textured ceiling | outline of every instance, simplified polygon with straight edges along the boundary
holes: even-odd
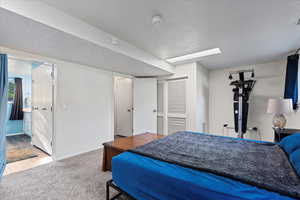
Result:
[[[222,49],[223,54],[206,58],[199,62],[210,68],[226,67],[253,64],[265,62],[279,58],[285,55],[293,49],[300,47],[300,26],[295,25],[300,17],[300,0],[294,0],[184,0],[87,0],[83,1],[65,0],[41,0],[44,2],[73,16],[81,19],[92,25],[96,26],[158,57],[163,59],[186,54],[201,50],[218,47]],[[158,26],[151,25],[151,19],[154,14],[159,14],[164,17],[162,23]]]

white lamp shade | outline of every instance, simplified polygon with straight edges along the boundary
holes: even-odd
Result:
[[[268,102],[267,113],[274,114],[284,114],[291,113],[293,110],[292,99],[269,99]]]

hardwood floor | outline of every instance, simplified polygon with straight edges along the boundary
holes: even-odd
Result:
[[[6,149],[8,150],[18,148],[23,148],[30,147],[31,145],[31,137],[27,135],[23,134],[19,135],[7,136],[6,139]]]
[[[3,175],[7,175],[18,172],[33,168],[53,161],[53,159],[48,155],[42,151],[35,147],[31,145],[31,139],[29,136],[23,135],[18,135],[16,136],[9,136],[6,138],[7,144],[7,153],[11,150],[13,149],[32,148],[37,157],[25,159],[25,160],[18,161],[7,164],[6,168]]]
[[[19,172],[26,170],[42,165],[49,163],[53,161],[53,159],[45,153],[40,150],[36,148],[36,152],[38,156],[36,157],[24,160],[11,163],[7,164],[6,168],[4,172],[4,176],[7,175],[14,173]]]

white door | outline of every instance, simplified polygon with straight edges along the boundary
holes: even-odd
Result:
[[[168,103],[167,110],[167,126],[168,134],[172,134],[178,131],[182,131],[186,130],[187,107],[186,100],[187,93],[186,92],[186,79],[181,79],[177,80],[172,80],[168,81],[168,94],[167,105]]]
[[[132,102],[133,88],[132,83],[132,79],[123,77],[115,77],[115,135],[128,136],[132,136],[132,126],[133,128],[132,121],[132,106],[133,108]]]
[[[134,110],[133,115],[133,130],[134,134],[139,134],[147,132],[157,133],[157,79],[155,78],[134,78],[133,93],[134,98],[133,101],[133,105]]]
[[[166,134],[165,127],[166,129],[165,122],[165,90],[165,82],[158,82],[157,85],[157,132],[160,134]]]
[[[32,108],[33,106],[32,113],[32,144],[36,146],[50,155],[52,154],[52,132],[53,134],[52,126],[53,122],[52,107],[53,94],[52,75],[53,67],[49,65],[42,65],[32,70]]]

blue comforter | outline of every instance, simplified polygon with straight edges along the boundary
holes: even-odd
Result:
[[[279,200],[290,200],[291,198],[272,192],[249,185],[227,178],[209,173],[179,166],[129,152],[125,152],[113,158],[112,165],[112,174],[114,182],[122,189],[138,200],[222,200]]]

